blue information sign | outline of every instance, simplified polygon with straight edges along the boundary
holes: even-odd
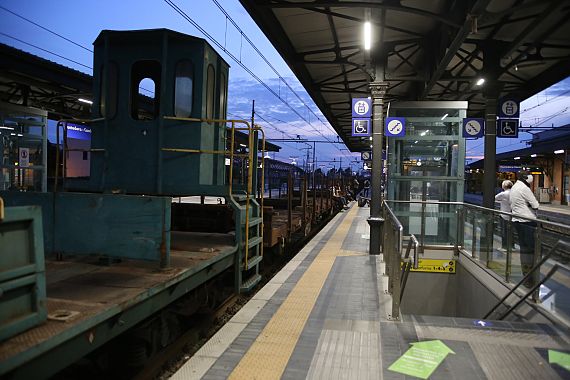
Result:
[[[405,118],[399,117],[387,117],[385,120],[385,135],[388,137],[401,137],[405,136]]]
[[[484,133],[485,124],[485,120],[482,118],[463,118],[463,132],[462,134],[464,138],[478,138],[483,137]]]
[[[352,136],[370,136],[371,134],[371,119],[367,118],[353,118],[352,121]]]
[[[370,118],[372,109],[371,104],[371,99],[365,98],[352,98],[352,118]]]
[[[511,98],[503,98],[499,100],[499,107],[498,114],[499,118],[510,118],[512,119],[519,118],[520,112],[520,107],[519,102]]]
[[[517,119],[498,119],[497,124],[497,137],[506,138],[518,138],[518,134],[519,120]]]

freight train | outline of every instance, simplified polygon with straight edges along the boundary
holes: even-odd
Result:
[[[4,178],[25,182],[42,185],[38,187],[8,186],[1,192],[0,245],[0,378],[46,378],[118,337],[126,342],[125,363],[137,365],[173,340],[179,330],[189,323],[189,317],[204,304],[218,304],[230,294],[249,292],[261,281],[261,264],[268,251],[281,253],[286,245],[311,234],[338,211],[330,193],[333,179],[323,174],[308,176],[300,170],[288,170],[286,197],[265,199],[265,175],[273,163],[264,161],[264,131],[251,120],[227,120],[229,66],[205,40],[169,30],[102,31],[95,41],[91,119],[58,121],[56,149],[47,149],[45,111],[2,104],[3,120],[12,120],[13,133],[0,140]],[[90,176],[67,179],[66,160],[75,152],[90,158]],[[85,125],[91,132],[90,147],[72,148],[66,143],[70,123]],[[154,84],[153,96],[142,96],[139,87]],[[14,155],[30,154],[33,159],[24,165]],[[181,201],[190,197],[200,201],[192,203]]]

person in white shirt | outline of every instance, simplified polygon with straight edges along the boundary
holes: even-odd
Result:
[[[499,193],[495,196],[495,201],[500,203],[500,211],[508,213],[511,213],[510,192],[513,184],[510,180],[506,180],[502,182],[502,187],[503,191]],[[507,249],[507,233],[508,221],[511,217],[509,215],[501,214],[500,217],[500,225],[502,240],[501,244],[501,248],[505,250]]]
[[[533,176],[522,171],[518,173],[518,179],[511,189],[510,196],[511,209],[513,215],[512,220],[518,235],[520,250],[521,270],[524,276],[529,272],[533,265],[534,261],[535,242],[536,214],[539,204],[531,190],[530,185],[533,180]],[[535,281],[527,281],[524,285],[531,288]]]

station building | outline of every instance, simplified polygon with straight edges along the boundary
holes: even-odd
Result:
[[[560,205],[568,205],[570,201],[570,160],[569,156],[570,146],[570,124],[534,134],[528,143],[530,147],[497,154],[496,158],[497,166],[497,187],[500,187],[500,182],[506,179],[515,180],[517,171],[526,170],[535,175],[535,180],[532,185],[532,189],[540,203],[550,203]],[[483,175],[482,171],[485,160],[480,160],[466,166],[467,192],[480,192]]]

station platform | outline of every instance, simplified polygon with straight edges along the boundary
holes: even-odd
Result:
[[[389,320],[391,297],[384,291],[387,285],[381,272],[381,256],[368,255],[369,229],[366,221],[370,209],[355,207],[340,213],[313,239],[222,328],[172,376],[174,380],[201,379],[394,379],[415,378],[448,379],[558,379],[570,377],[570,367],[550,363],[553,355],[566,355],[569,346],[565,337],[548,325],[499,321],[488,323],[463,318],[405,315],[398,321]]]

